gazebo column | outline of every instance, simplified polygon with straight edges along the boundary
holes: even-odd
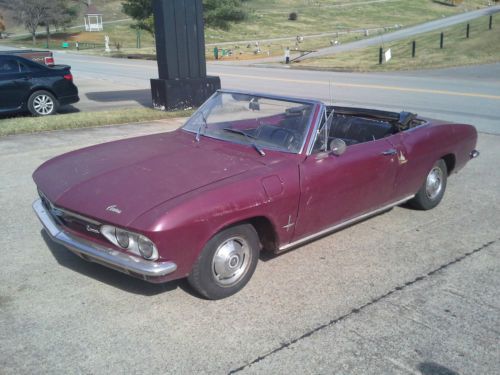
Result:
[[[220,78],[213,76],[207,76],[206,69],[204,31],[202,0],[153,0],[155,27],[156,51],[159,75],[159,79],[151,79],[153,107],[164,110],[170,110],[191,107],[200,105],[220,87]]]

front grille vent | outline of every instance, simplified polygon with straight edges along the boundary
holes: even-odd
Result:
[[[100,233],[100,229],[101,223],[89,218],[55,206],[43,193],[39,192],[40,197],[44,206],[53,217],[61,224],[73,230],[89,235],[99,238],[103,238]]]

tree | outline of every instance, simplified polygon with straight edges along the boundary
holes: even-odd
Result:
[[[136,29],[145,30],[154,35],[154,24],[153,15],[152,0],[125,0],[122,5],[123,12],[133,18],[136,22],[132,27]]]
[[[206,25],[225,30],[229,30],[231,22],[240,22],[246,18],[246,12],[241,7],[241,0],[203,0],[204,10],[204,19]]]
[[[16,3],[9,0],[0,0],[0,4],[12,11],[14,20],[23,25],[32,36],[33,44],[36,45],[36,33],[39,26],[45,26],[47,33],[47,43],[50,37],[50,26],[58,27],[68,25],[77,15],[77,9],[69,6],[68,0],[16,0]]]
[[[241,7],[242,0],[203,0],[205,25],[226,30],[230,28],[231,22],[238,22],[246,19],[246,13]],[[153,17],[152,0],[124,0],[122,4],[123,11],[136,21],[134,28],[145,30],[154,34],[154,24]]]
[[[0,12],[0,39],[4,38],[3,37],[2,34],[6,29],[6,27],[4,21],[3,15]]]
[[[13,12],[14,18],[18,23],[23,24],[26,29],[32,36],[33,44],[36,44],[36,31],[46,15],[48,4],[52,0],[18,0],[15,2],[8,0],[0,0],[0,5],[2,5]]]
[[[58,28],[68,26],[72,20],[76,18],[78,14],[78,9],[69,5],[68,0],[47,0],[47,7],[42,21],[40,25],[45,27],[46,31],[47,45],[48,47],[50,40],[50,26],[54,26],[57,31]]]

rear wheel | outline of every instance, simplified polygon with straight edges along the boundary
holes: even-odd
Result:
[[[253,226],[249,224],[240,224],[221,231],[208,241],[198,259],[193,267],[192,271],[188,278],[190,285],[199,293],[206,298],[215,300],[225,298],[236,293],[240,290],[247,284],[254,272],[257,264],[260,248],[260,244],[258,236]]]
[[[28,109],[32,115],[37,116],[45,116],[54,114],[57,110],[58,104],[57,100],[50,92],[43,90],[33,92],[27,101]]]
[[[422,210],[428,210],[437,206],[443,198],[445,192],[447,181],[447,167],[445,161],[440,158],[434,165],[429,172],[424,183],[415,196],[409,203],[413,207]]]

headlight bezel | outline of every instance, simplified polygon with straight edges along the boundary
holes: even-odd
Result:
[[[154,261],[159,258],[159,254],[155,244],[148,237],[138,233],[132,232],[128,230],[110,225],[102,225],[100,228],[100,233],[110,242],[119,248],[139,256],[145,259]],[[124,246],[126,243],[118,240],[118,233],[122,236],[128,235],[128,246]],[[140,242],[142,242],[144,248],[146,244],[150,246],[150,251],[145,252],[144,249],[141,249]]]

